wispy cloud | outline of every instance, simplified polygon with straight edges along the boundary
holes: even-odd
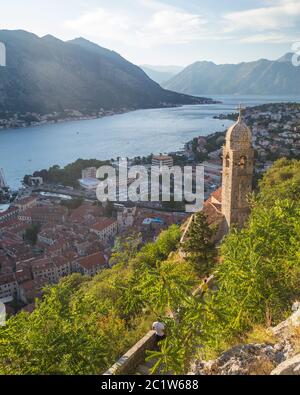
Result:
[[[149,48],[163,44],[172,45],[190,43],[203,40],[231,40],[246,43],[272,43],[276,44],[287,43],[296,39],[289,31],[300,23],[300,0],[290,0],[264,1],[262,7],[224,14],[212,20],[211,16],[190,12],[185,9],[170,5],[158,0],[134,0],[136,6],[128,10],[120,8],[116,9],[101,7],[87,12],[75,19],[66,21],[64,26],[76,34],[102,41],[113,41],[131,46]]]
[[[245,43],[261,43],[280,44],[285,44],[294,42],[298,40],[300,36],[286,34],[282,34],[277,32],[269,32],[271,33],[266,33],[247,36],[240,39],[240,42]]]
[[[132,19],[128,16],[124,14],[117,14],[106,10],[101,8],[86,13],[76,19],[66,21],[65,26],[71,30],[75,30],[77,34],[84,35],[90,35],[102,39],[108,37],[112,39],[118,40],[122,40],[129,35],[134,35],[135,27]]]
[[[300,11],[300,4],[299,0],[281,0],[274,5],[237,12],[229,13],[223,16],[225,31],[247,30],[266,31],[271,29],[275,30],[293,27],[297,23],[299,23]]]
[[[74,20],[69,20],[64,23],[66,27],[75,31],[79,34],[92,36],[99,39],[105,39],[116,40],[125,44],[134,45],[150,46],[160,44],[176,44],[184,43],[199,39],[202,35],[206,33],[206,26],[208,22],[202,15],[194,14],[172,6],[168,6],[159,2],[148,2],[145,0],[139,0],[140,5],[144,6],[148,9],[148,13],[143,15],[138,15],[133,12],[129,13],[125,11],[121,11],[117,13],[108,9],[100,8],[86,13]]]
[[[206,32],[206,26],[208,22],[205,18],[199,15],[189,13],[175,9],[170,9],[166,10],[162,10],[154,13],[146,25],[141,30],[142,33],[149,38],[153,37],[155,42],[172,43],[184,43],[199,39],[202,34]]]

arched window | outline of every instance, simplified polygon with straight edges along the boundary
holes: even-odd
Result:
[[[245,168],[247,164],[247,160],[246,156],[241,156],[240,159],[239,165],[241,169],[244,169]]]
[[[230,156],[231,155],[227,154],[225,159],[226,161],[226,167],[228,168],[230,165]]]

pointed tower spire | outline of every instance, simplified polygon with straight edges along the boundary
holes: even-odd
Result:
[[[4,173],[3,169],[0,168],[0,189],[8,187],[7,186],[7,185],[4,175]]]
[[[238,122],[241,122],[243,118],[243,113],[245,110],[245,106],[244,108],[240,102],[238,109],[237,107],[237,109],[239,112]]]

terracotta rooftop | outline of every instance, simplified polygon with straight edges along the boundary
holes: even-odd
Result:
[[[53,206],[38,206],[25,210],[22,214],[21,212],[20,216],[29,216],[29,217],[33,215],[44,215],[49,216],[60,215],[62,216],[66,214],[67,213],[67,209],[63,207]]]
[[[14,274],[8,274],[4,275],[1,275],[0,278],[0,285],[2,285],[16,282],[16,280]]]
[[[98,221],[98,222],[91,226],[91,228],[92,230],[101,231],[109,227],[117,222],[115,219],[109,218],[102,218],[102,219]]]
[[[221,206],[218,207],[210,202],[206,201],[203,208],[203,212],[207,217],[207,221],[209,225],[217,225],[223,222],[224,217],[220,210],[221,208]]]
[[[107,263],[107,261],[104,255],[100,252],[99,254],[99,252],[92,255],[79,259],[78,263],[79,265],[87,270],[88,270],[101,266],[105,266]]]
[[[19,286],[26,292],[31,291],[37,291],[41,289],[46,285],[47,281],[43,279],[36,279],[34,280],[30,280],[23,283]]]
[[[46,258],[41,259],[37,260],[32,263],[32,269],[33,271],[38,270],[42,270],[50,268],[52,268],[53,265],[50,259]]]
[[[30,270],[27,268],[23,268],[25,269],[19,270],[17,271],[15,275],[16,275],[17,282],[20,284],[27,281],[31,279],[31,277]]]
[[[45,249],[48,254],[52,254],[58,252],[58,251],[62,251],[67,248],[69,247],[69,243],[67,240],[63,239],[56,241],[55,244],[51,245],[52,246],[47,246]]]
[[[166,160],[172,160],[172,157],[167,155],[155,155],[154,157],[153,155],[153,160],[157,160],[161,161]]]
[[[14,203],[16,206],[21,205],[25,205],[29,203],[33,202],[37,200],[37,196],[29,196],[31,197],[27,197],[14,202]]]
[[[103,210],[99,207],[94,206],[90,204],[83,204],[83,205],[76,209],[71,212],[70,219],[73,221],[82,222],[90,217],[98,217],[102,214]]]
[[[211,194],[211,198],[212,198],[216,199],[220,204],[222,201],[222,187],[219,188],[214,192]]]
[[[54,258],[53,257],[53,261],[55,265],[56,266],[66,266],[64,265],[68,264],[68,260],[63,256],[58,256]]]
[[[21,222],[16,219],[13,219],[9,220],[5,222],[0,224],[0,229],[3,229],[15,226],[19,224]]]
[[[29,280],[25,282],[20,285],[21,288],[25,291],[29,291],[34,289],[35,287],[35,282],[33,280]]]
[[[9,214],[17,213],[18,211],[18,209],[16,208],[10,207],[12,208],[10,208],[6,211],[2,213],[0,213],[0,218],[7,216]]]

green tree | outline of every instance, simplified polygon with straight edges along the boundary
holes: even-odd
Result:
[[[183,245],[183,250],[187,253],[188,257],[202,274],[207,274],[211,268],[212,263],[212,259],[215,253],[215,249],[213,239],[215,232],[208,224],[206,215],[202,211],[194,215],[193,220],[189,229],[186,235],[186,239]]]
[[[105,216],[110,217],[113,215],[114,209],[114,203],[110,201],[108,201],[103,204],[104,208],[104,212]]]
[[[38,237],[38,235],[40,231],[40,225],[36,224],[33,224],[32,226],[25,230],[24,240],[28,242],[33,246],[37,243]]]
[[[112,255],[110,259],[110,264],[115,265],[119,265],[121,264],[126,266],[137,254],[141,243],[141,234],[134,234],[124,238],[126,239],[118,238],[116,239],[114,247],[112,251]]]

